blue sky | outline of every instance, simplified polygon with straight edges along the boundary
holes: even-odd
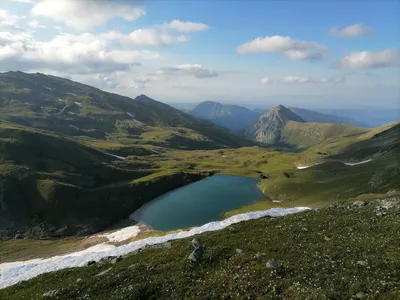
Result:
[[[0,71],[19,69],[28,72],[42,72],[66,77],[121,94],[133,96],[143,93],[164,102],[195,102],[210,100],[232,103],[267,105],[281,104],[308,107],[346,107],[375,106],[400,108],[400,94],[399,88],[400,76],[400,21],[396,14],[400,9],[400,0],[308,1],[304,0],[238,1],[221,0],[209,1],[155,1],[149,0],[131,1],[54,0],[5,0],[0,3]]]

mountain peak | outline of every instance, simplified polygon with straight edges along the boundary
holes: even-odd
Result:
[[[258,119],[256,123],[255,123],[246,130],[246,135],[260,142],[268,144],[275,144],[279,143],[281,137],[281,133],[283,129],[289,121],[293,121],[301,123],[304,123],[305,121],[289,109],[282,105],[278,105],[267,112]]]

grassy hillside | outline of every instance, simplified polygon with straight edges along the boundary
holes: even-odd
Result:
[[[162,130],[168,136],[159,142],[162,146],[176,148],[182,143],[186,149],[204,149],[230,147],[237,147],[253,144],[242,137],[233,135],[226,130],[207,121],[201,120],[167,105],[141,95],[133,99],[115,94],[105,92],[98,89],[62,78],[41,74],[28,74],[20,72],[0,73],[0,112],[1,118],[23,125],[55,132],[71,136],[83,136],[102,139],[121,134],[132,143],[141,141],[143,134],[156,134]],[[180,128],[191,131],[187,134],[180,134],[175,131]]]
[[[50,133],[13,124],[2,122],[0,128],[0,238],[12,237],[18,232],[31,237],[61,236],[79,233],[84,234],[100,230],[125,218],[132,212],[148,201],[170,190],[207,176],[208,172],[186,173],[179,170],[156,170],[151,163],[136,161],[123,164],[115,158],[71,140]],[[147,176],[156,172],[155,176]]]
[[[45,274],[0,291],[0,299],[40,299],[46,292],[53,291],[58,299],[243,299],[398,299],[400,295],[400,254],[398,250],[400,246],[399,198],[392,197],[384,200],[358,202],[276,218],[265,218],[239,223],[222,230],[198,235],[197,239],[207,247],[201,260],[194,263],[188,261],[187,257],[193,249],[189,238],[175,241],[160,248],[151,248],[126,257],[121,262],[114,264],[96,264],[89,267],[75,268]],[[278,268],[269,268],[267,263],[271,260],[279,264]]]
[[[286,144],[295,146],[298,148],[307,148],[323,142],[327,142],[334,138],[344,139],[348,138],[352,139],[357,136],[367,133],[370,130],[360,127],[356,127],[351,125],[327,123],[302,123],[289,121],[283,129],[282,134],[281,141]]]

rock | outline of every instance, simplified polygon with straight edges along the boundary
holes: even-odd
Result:
[[[112,262],[110,261],[116,258],[116,256],[106,256],[108,257],[103,257],[99,262],[99,264],[104,264]]]
[[[280,264],[272,260],[269,260],[266,264],[267,268],[274,269],[276,269],[280,267]]]
[[[113,264],[114,264],[119,262],[123,260],[123,257],[121,256],[119,256],[114,258],[109,262]]]
[[[82,281],[81,277],[80,279],[79,277],[76,281],[76,283],[78,283]]]
[[[104,275],[108,273],[108,272],[112,270],[112,268],[111,267],[101,272],[96,275],[95,276],[95,277],[99,277]]]
[[[46,297],[52,298],[50,297],[55,297],[59,294],[59,290],[51,290],[47,292],[46,292],[41,296]]]
[[[261,174],[259,175],[259,179],[268,179],[269,177],[267,175]]]
[[[197,246],[189,256],[188,259],[194,262],[195,262],[201,259],[203,255],[206,248],[204,247],[206,246]]]
[[[192,246],[195,248],[199,246],[200,244],[199,240],[195,238],[193,238],[191,242]]]
[[[17,233],[14,237],[14,239],[23,239],[24,237],[21,233]]]
[[[257,252],[254,257],[255,258],[262,258],[260,257],[265,256],[265,253],[263,253]]]
[[[326,241],[330,241],[332,239],[326,236],[324,236],[324,240]]]
[[[358,299],[363,299],[367,297],[367,295],[363,292],[359,292],[354,296]]]
[[[238,248],[236,249],[236,253],[240,254],[243,253],[243,250]]]
[[[364,201],[356,201],[352,203],[352,206],[358,208],[362,207],[368,204]]]
[[[86,266],[90,266],[96,264],[96,261],[89,261],[86,265]]]
[[[357,264],[364,266],[368,265],[367,261],[357,261]]]

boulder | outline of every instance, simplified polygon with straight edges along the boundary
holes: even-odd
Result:
[[[201,259],[203,255],[206,248],[205,246],[199,246],[195,248],[189,256],[188,259],[191,261],[195,262]]]
[[[266,264],[267,268],[274,269],[276,269],[280,267],[280,264],[272,260],[269,260]]]

